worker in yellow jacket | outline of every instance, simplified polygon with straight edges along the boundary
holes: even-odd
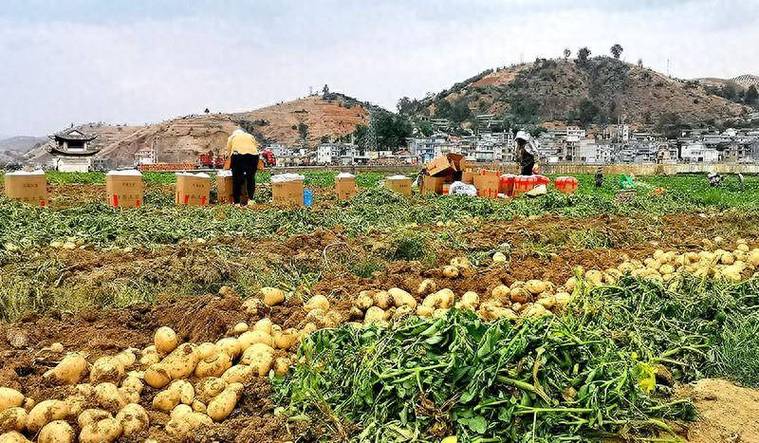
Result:
[[[255,177],[257,170],[259,158],[259,144],[255,137],[242,129],[238,128],[228,138],[226,150],[227,155],[230,159],[233,181],[233,197],[235,204],[240,204],[243,183],[246,184],[248,199],[252,200],[255,190]]]

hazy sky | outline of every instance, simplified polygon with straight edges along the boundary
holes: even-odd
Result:
[[[544,57],[558,57],[566,46],[575,51],[586,44],[594,54],[605,53],[617,41],[625,48],[623,58],[665,71],[670,58],[672,74],[679,77],[733,76],[745,73],[759,74],[759,0],[614,0],[602,1],[580,0],[352,0],[97,0],[0,0],[0,134],[44,135],[74,122],[146,123],[201,111],[208,106],[213,112],[246,110],[307,95],[310,85],[316,89],[327,83],[330,88],[393,109],[401,96],[422,97],[429,91],[438,91],[488,68]]]

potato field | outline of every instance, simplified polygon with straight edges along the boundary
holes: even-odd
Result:
[[[618,176],[607,176],[602,188],[594,188],[592,176],[579,176],[580,188],[570,196],[553,190],[537,198],[493,199],[463,196],[402,196],[380,186],[383,174],[368,171],[357,176],[360,193],[347,202],[335,199],[333,172],[306,172],[305,187],[314,191],[311,208],[283,209],[272,206],[268,174],[261,174],[254,202],[247,206],[178,207],[173,203],[174,174],[147,173],[143,207],[117,210],[105,204],[103,173],[49,173],[50,205],[43,209],[0,198],[0,442],[480,442],[759,442],[759,177],[747,177],[743,184],[731,175],[716,189],[702,176],[640,177],[634,190],[622,190]]]

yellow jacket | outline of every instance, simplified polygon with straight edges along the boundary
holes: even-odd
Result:
[[[228,156],[234,153],[243,154],[259,154],[259,144],[253,136],[242,130],[238,129],[233,132],[228,138],[226,150]]]

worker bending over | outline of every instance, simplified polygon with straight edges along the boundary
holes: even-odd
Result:
[[[535,142],[530,135],[530,134],[525,131],[518,131],[516,135],[516,158],[520,166],[520,175],[533,175],[536,167],[536,159],[539,155]]]
[[[231,166],[233,181],[233,197],[235,204],[241,204],[242,184],[246,184],[248,199],[252,201],[255,191],[255,176],[257,171],[259,158],[259,144],[255,137],[242,129],[237,128],[229,137],[227,143],[227,154],[231,161],[230,166]]]

